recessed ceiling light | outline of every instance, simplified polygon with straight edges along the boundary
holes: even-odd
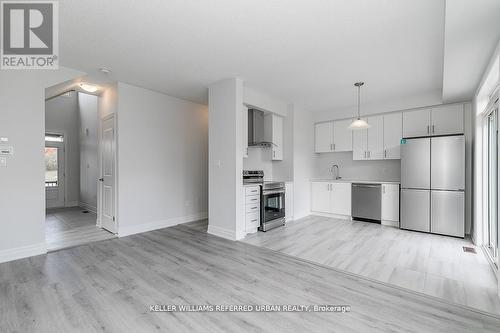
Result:
[[[84,90],[90,93],[94,93],[100,89],[98,86],[92,84],[86,83],[80,83],[80,87]]]
[[[107,74],[111,73],[111,69],[105,66],[102,67],[101,68],[100,66],[99,71],[105,74]]]

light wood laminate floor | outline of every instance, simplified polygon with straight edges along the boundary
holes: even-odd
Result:
[[[244,242],[275,250],[337,269],[364,276],[369,278],[440,298],[449,301],[500,315],[500,299],[497,294],[497,281],[492,270],[480,248],[476,248],[477,254],[465,253],[461,246],[473,246],[469,240],[409,231],[367,222],[361,222],[313,216],[289,223],[286,227],[274,229],[265,233],[260,232],[246,237]]]
[[[116,237],[115,235],[103,229],[96,226],[96,221],[97,217],[95,213],[88,211],[88,213],[83,213],[85,209],[78,207],[70,207],[72,208],[49,209],[46,213],[46,222],[45,226],[46,234],[46,241],[49,252],[65,248],[108,239]]]
[[[179,226],[126,237],[97,242],[26,259],[0,264],[0,332],[255,332],[499,332],[500,318],[473,311],[400,289],[393,288],[355,275],[344,273],[272,250],[227,240],[207,234],[193,224],[188,226]],[[154,304],[240,304],[342,304],[351,306],[350,313],[244,313],[192,313],[150,312],[148,306]]]

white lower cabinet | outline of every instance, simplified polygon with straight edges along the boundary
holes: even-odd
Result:
[[[325,182],[311,182],[311,210],[315,212],[319,212],[330,213],[330,201],[331,203],[330,194],[330,187],[331,183]]]
[[[245,189],[245,233],[255,233],[260,225],[260,186],[246,186]]]
[[[399,222],[399,184],[382,184],[381,209],[382,221],[395,222]]]
[[[311,182],[311,210],[315,212],[326,213],[350,216],[351,214],[351,183],[333,182]]]

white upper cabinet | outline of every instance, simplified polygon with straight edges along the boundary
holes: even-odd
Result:
[[[333,151],[353,151],[352,142],[352,131],[348,128],[352,121],[353,120],[347,119],[348,120],[333,121]]]
[[[377,116],[367,117],[367,122],[371,127],[367,129],[367,159],[375,160],[379,160],[384,158],[384,140],[383,142],[384,136],[383,118],[382,114]]]
[[[383,116],[384,126],[384,159],[400,159],[400,144],[402,136],[402,112],[387,114]]]
[[[273,143],[271,150],[271,159],[279,161],[283,160],[283,118],[275,114],[269,114],[265,116],[265,131],[266,141],[269,141]]]
[[[463,104],[455,104],[451,105],[446,105],[414,111],[407,111],[403,113],[403,137],[414,137],[439,135],[460,134],[464,132],[464,115]]]
[[[384,135],[383,130],[383,115],[373,116],[364,118],[371,127],[365,130],[353,130],[353,160],[372,160],[383,159],[383,154],[384,144],[383,139]]]
[[[403,113],[403,137],[415,137],[426,136],[430,135],[430,131],[431,113],[431,109],[420,109],[422,110],[411,111],[407,111]]]
[[[363,160],[367,159],[367,149],[368,131],[366,130],[352,130],[353,140],[353,160]],[[368,120],[365,117],[364,120]]]
[[[333,152],[352,151],[352,131],[347,128],[351,124],[351,119],[343,120],[315,124],[315,153]]]
[[[434,135],[460,134],[464,132],[464,115],[463,104],[457,104],[453,105],[446,105],[432,108],[431,119],[431,134]]]
[[[333,151],[333,122],[327,122],[325,123],[319,123],[315,124],[315,152],[318,153],[329,152]]]

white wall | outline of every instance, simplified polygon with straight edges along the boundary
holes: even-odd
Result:
[[[241,79],[234,78],[215,83],[209,87],[209,214],[209,221],[208,232],[224,238],[235,240],[244,237],[244,208],[242,179],[243,161],[243,83]]]
[[[368,180],[391,181],[400,181],[401,164],[399,160],[382,160],[364,161],[352,160],[353,152],[336,152],[334,153],[328,153],[316,154],[315,159],[315,163],[314,178],[329,178],[332,176],[329,172],[330,168],[333,164],[338,164],[340,176],[345,179],[356,180]]]
[[[421,94],[413,96],[409,96],[399,99],[392,99],[387,101],[370,104],[363,103],[363,91],[361,91],[361,114],[362,116],[410,109],[441,104],[442,102],[442,95],[441,91],[431,91],[425,94]],[[330,120],[352,118],[357,116],[357,106],[354,105],[349,107],[338,109],[314,112],[313,113],[314,122],[326,121]],[[353,103],[357,102],[353,99]]]
[[[310,215],[310,180],[313,176],[314,170],[314,127],[313,120],[310,113],[305,112],[295,105],[292,110],[293,116],[293,171],[294,193],[294,219],[298,219]]]
[[[99,171],[98,144],[99,133],[98,132],[98,97],[93,95],[78,93],[79,125],[78,131],[79,135],[79,147],[80,153],[79,157],[80,167],[80,181],[79,204],[80,206],[96,212],[97,208],[97,186]]]
[[[118,82],[118,142],[118,224],[120,236],[151,230],[206,217],[207,211],[207,180],[208,160],[207,107],[199,105],[145,89]]]
[[[286,117],[288,110],[288,105],[284,102],[269,95],[261,92],[250,87],[246,84],[244,84],[243,89],[243,103],[249,106],[252,106],[264,111],[272,112],[281,116]]]
[[[252,147],[248,147],[248,157],[243,159],[243,170],[263,170],[266,180],[273,180],[273,164],[278,162],[271,161],[271,153],[270,148]]]
[[[83,73],[62,67],[58,70],[36,70],[2,71],[0,78],[0,113],[2,121],[0,123],[0,137],[9,137],[9,144],[15,148],[14,156],[8,156],[7,167],[0,168],[0,235],[0,262],[42,253],[46,252],[45,239],[45,205],[44,164],[45,100],[45,88],[82,75]]]
[[[77,93],[72,91],[67,95],[63,95],[49,99],[45,103],[45,127],[47,132],[64,134],[65,146],[65,207],[78,206],[80,182],[80,171],[79,156],[80,152],[78,132],[79,134],[78,121],[79,123]]]

